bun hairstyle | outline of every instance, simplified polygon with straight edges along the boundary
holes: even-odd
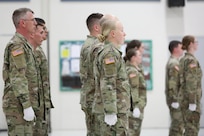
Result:
[[[116,29],[116,24],[117,20],[114,18],[106,19],[108,18],[102,18],[100,22],[101,28],[101,34],[99,35],[98,36],[99,41],[104,42],[108,37],[111,31]]]
[[[135,48],[139,49],[142,44],[142,42],[138,40],[131,40],[131,41],[127,43],[126,50],[126,54],[128,50],[134,48]]]
[[[183,37],[182,42],[182,49],[184,50],[188,50],[189,46],[191,42],[195,42],[195,37],[191,35],[187,35]]]
[[[105,41],[107,37],[106,37],[101,34],[100,33],[97,37],[100,42],[104,42]]]
[[[137,49],[136,48],[133,48],[129,49],[126,53],[126,54],[124,58],[125,63],[128,59],[129,62],[133,56],[137,55],[137,51],[136,53]]]

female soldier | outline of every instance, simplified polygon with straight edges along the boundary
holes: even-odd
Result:
[[[181,59],[180,63],[181,67],[181,71],[182,73],[180,75],[181,89],[183,93],[183,100],[181,104],[184,116],[185,126],[185,132],[184,136],[197,136],[199,131],[200,125],[200,118],[201,108],[200,106],[202,93],[201,86],[202,73],[200,65],[198,61],[195,57],[194,54],[197,49],[198,45],[198,44],[194,36],[188,35],[183,37],[182,42],[182,49],[188,51],[184,54],[186,55]]]
[[[131,112],[129,116],[129,136],[138,136],[140,135],[143,117],[144,109],[146,105],[146,84],[144,75],[140,66],[140,65],[142,61],[142,56],[140,51],[134,48],[127,50],[126,59],[126,68],[129,79],[129,82],[131,86],[130,96],[131,102]]]

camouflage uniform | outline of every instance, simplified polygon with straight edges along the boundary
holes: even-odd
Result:
[[[87,131],[87,136],[91,136],[94,135],[95,130],[94,129],[97,125],[94,120],[95,120],[94,116],[92,112],[92,105],[94,97],[95,87],[94,80],[93,67],[93,63],[94,62],[90,61],[90,52],[94,45],[98,43],[99,43],[98,39],[95,37],[88,35],[86,40],[83,46],[82,47],[80,55],[80,77],[82,84],[81,90],[80,101],[81,107],[85,114]]]
[[[183,115],[181,109],[181,93],[179,90],[180,85],[179,76],[180,68],[179,64],[179,60],[176,58],[172,56],[171,56],[168,61],[166,67],[166,90],[165,88],[166,99],[167,105],[170,111],[171,120],[171,124],[169,134],[169,136],[182,136],[183,134],[184,126]],[[178,102],[180,105],[178,109],[173,108],[171,105],[174,102]]]
[[[99,51],[94,63],[95,81],[96,88],[93,106],[93,112],[98,115],[97,116],[100,123],[101,132],[101,136],[126,136],[128,133],[128,115],[130,107],[130,86],[128,82],[128,79],[127,74],[125,68],[125,64],[121,55],[123,54],[119,51],[119,50],[115,48],[113,44],[109,43],[105,43],[105,45]],[[104,115],[107,114],[117,114],[117,119],[118,119],[116,124],[112,126],[107,125],[104,121]]]
[[[34,52],[36,60],[37,65],[37,69],[39,73],[39,79],[41,80],[40,91],[40,96],[43,97],[39,100],[41,100],[40,110],[37,112],[36,113],[36,123],[34,131],[34,135],[39,136],[46,136],[48,135],[48,131],[49,115],[49,110],[54,107],[51,100],[50,90],[49,77],[49,71],[48,66],[47,59],[42,48],[39,45]]]
[[[191,54],[189,53],[185,53],[185,56],[180,60],[181,70],[180,78],[182,93],[183,93],[182,110],[184,115],[185,127],[185,136],[197,136],[199,131],[200,125],[201,104],[201,100],[202,92],[201,85],[202,73],[200,65],[196,58]],[[196,111],[191,111],[187,108],[189,108],[189,104],[196,104]]]
[[[3,72],[3,78],[5,83],[3,99],[3,110],[6,117],[8,128],[8,135],[14,136],[15,135],[22,136],[26,135],[27,136],[32,136],[33,132],[32,128],[34,123],[33,121],[27,121],[23,119],[23,109],[33,106],[32,107],[35,113],[39,108],[40,103],[39,98],[39,82],[37,70],[33,54],[32,47],[28,44],[26,39],[17,32],[7,45],[5,49],[4,57]]]
[[[131,111],[129,115],[129,136],[139,136],[141,131],[141,129],[144,113],[144,109],[146,105],[147,100],[146,95],[146,84],[145,79],[141,65],[140,64],[140,68],[133,65],[128,61],[126,63],[126,69],[128,74],[129,80],[129,82],[131,86],[130,96],[131,104]],[[141,113],[139,118],[137,118],[133,117],[133,112],[134,108],[139,108]]]

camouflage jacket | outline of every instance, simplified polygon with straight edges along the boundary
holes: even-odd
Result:
[[[181,86],[181,90],[182,90],[185,101],[187,101],[189,105],[190,104],[197,104],[198,109],[199,107],[202,94],[201,82],[202,76],[202,71],[199,63],[195,57],[191,54],[189,53],[185,53],[185,55],[180,61],[181,71],[180,78]]]
[[[110,43],[105,43],[105,45],[99,50],[94,63],[95,81],[95,94],[93,106],[93,112],[96,113],[103,113],[107,114],[118,113],[128,113],[130,108],[130,86],[128,80],[127,74],[125,69],[125,65],[124,61],[122,57],[122,53]]]
[[[4,55],[3,72],[3,78],[5,83],[3,99],[3,107],[6,108],[23,108],[23,109],[27,108],[31,106],[35,109],[34,110],[39,108],[40,103],[39,98],[39,83],[38,74],[37,70],[34,56],[32,48],[24,37],[18,33],[17,32],[7,45],[5,49]]]
[[[41,95],[39,96],[42,96],[44,106],[49,109],[50,108],[54,108],[53,103],[52,105],[50,90],[49,73],[48,62],[43,50],[39,45],[34,52],[37,64],[37,69],[38,67],[39,74],[41,81]]]
[[[179,90],[180,86],[179,75],[180,70],[179,61],[178,59],[172,56],[171,56],[168,61],[166,65],[166,79],[165,84],[166,88],[165,89],[166,101],[168,106],[171,106],[172,102],[179,102],[180,91]]]
[[[93,57],[89,55],[94,55],[91,52],[91,51],[95,45],[99,43],[99,40],[95,37],[88,35],[86,40],[84,44],[81,49],[80,56],[80,77],[82,85],[80,93],[80,103],[84,109],[84,107],[92,107],[92,103],[94,98],[94,93],[95,87],[94,82],[93,65],[93,61],[89,60]]]
[[[131,111],[135,108],[137,107],[138,108],[142,111],[145,107],[147,102],[146,89],[146,83],[145,78],[143,72],[142,68],[141,70],[141,64],[139,69],[139,67],[136,67],[133,65],[129,63],[131,62],[127,61],[126,64],[126,68],[129,79],[129,81],[131,88],[130,94],[131,96]]]

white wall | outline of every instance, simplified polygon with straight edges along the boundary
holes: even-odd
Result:
[[[147,93],[148,102],[145,111],[145,115],[143,127],[148,128],[167,128],[169,125],[169,113],[165,102],[164,89],[165,89],[164,84],[165,79],[164,75],[165,71],[165,65],[168,58],[168,51],[167,49],[169,36],[182,36],[189,33],[198,36],[204,36],[203,26],[204,22],[203,7],[204,3],[198,2],[200,3],[195,2],[187,3],[184,8],[167,8],[166,4],[166,0],[162,0],[159,2],[62,2],[58,0],[33,0],[28,3],[20,3],[16,4],[4,3],[0,3],[0,17],[4,18],[0,23],[0,34],[14,34],[14,28],[11,19],[11,15],[14,9],[21,7],[29,7],[34,10],[37,16],[44,18],[46,20],[50,34],[50,51],[51,89],[53,102],[55,107],[51,112],[52,118],[52,128],[56,130],[75,129],[85,129],[84,113],[81,111],[79,103],[79,92],[61,92],[59,89],[59,40],[84,40],[88,33],[85,22],[88,15],[94,12],[108,13],[115,14],[122,22],[124,26],[124,30],[127,34],[126,39],[129,40],[134,39],[153,40],[153,90]],[[0,89],[3,90],[3,83],[1,79]],[[0,40],[1,42],[4,36],[0,36]],[[0,121],[3,118],[0,113]],[[2,59],[0,62],[2,65]]]

